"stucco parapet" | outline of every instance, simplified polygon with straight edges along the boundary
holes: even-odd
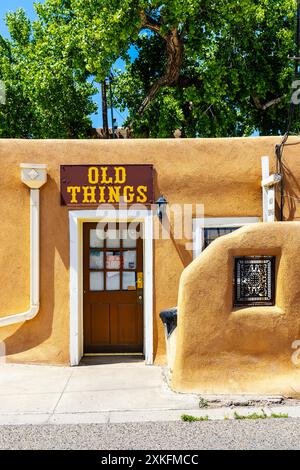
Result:
[[[175,362],[172,379],[173,387],[179,391],[195,390],[212,392],[219,390],[241,392],[252,390],[254,385],[265,394],[271,389],[280,393],[287,390],[287,385],[281,377],[289,378],[291,372],[295,384],[295,366],[291,360],[293,350],[292,345],[295,340],[300,339],[300,284],[299,280],[300,262],[298,255],[300,247],[300,222],[277,222],[275,223],[260,223],[241,228],[230,234],[216,239],[184,272],[180,281],[178,306],[179,312]],[[234,256],[259,256],[268,255],[276,256],[276,294],[274,306],[261,306],[238,308],[233,308],[233,280]],[[299,372],[299,391],[300,389],[300,369]],[[267,376],[270,383],[266,384]]]

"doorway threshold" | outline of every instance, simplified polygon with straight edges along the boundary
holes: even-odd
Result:
[[[127,352],[129,353],[124,352],[122,353],[85,353],[83,357],[101,357],[101,356],[105,357],[112,356],[110,357],[119,356],[135,356],[144,358],[144,354],[142,353],[137,353]]]
[[[145,362],[145,357],[143,353],[118,353],[114,354],[108,353],[88,353],[83,356],[80,362],[80,365],[83,366],[107,364],[124,364],[126,363],[131,364],[138,363],[140,364]]]

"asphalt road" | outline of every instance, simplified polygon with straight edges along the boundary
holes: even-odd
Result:
[[[33,450],[60,449],[127,450],[137,449],[144,450],[172,450],[177,449],[188,450],[217,449],[300,449],[300,419],[265,419],[267,420],[243,421],[236,421],[232,420],[190,423],[177,422],[159,423],[151,423],[72,425],[52,425],[0,426],[0,449]]]

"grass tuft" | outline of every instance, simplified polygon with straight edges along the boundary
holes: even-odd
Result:
[[[197,417],[190,415],[183,414],[181,417],[181,420],[185,422],[205,421],[207,421],[209,420],[208,416],[198,417]]]
[[[208,406],[208,401],[206,400],[202,397],[200,397],[199,402],[199,408],[207,408]]]
[[[287,418],[289,417],[288,414],[282,413],[272,413],[271,415],[267,415],[264,410],[260,410],[263,412],[259,413],[254,413],[247,415],[240,415],[236,412],[234,412],[234,419],[240,420],[247,419],[253,420],[258,419],[278,418]]]
[[[272,413],[270,417],[273,418],[287,418],[290,416],[286,413]]]

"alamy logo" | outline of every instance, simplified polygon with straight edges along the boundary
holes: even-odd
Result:
[[[0,105],[5,105],[6,101],[6,87],[4,82],[0,80]]]
[[[296,340],[292,343],[291,348],[295,350],[291,356],[291,360],[292,362],[295,366],[299,366],[300,364],[300,340]]]
[[[293,80],[292,86],[293,90],[296,90],[292,93],[291,102],[295,105],[299,105],[300,103],[300,80],[295,80],[294,82]]]

